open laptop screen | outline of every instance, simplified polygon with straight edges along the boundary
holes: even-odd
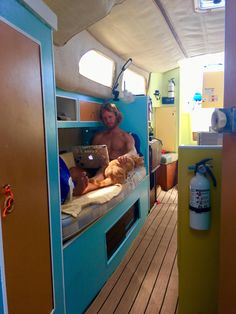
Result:
[[[82,168],[88,168],[86,169],[93,168],[100,168],[108,165],[109,161],[109,159],[108,150],[106,145],[90,145],[86,146],[77,146],[72,148],[76,164],[78,166]]]

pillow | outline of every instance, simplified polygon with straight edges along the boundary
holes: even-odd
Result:
[[[72,152],[66,152],[64,153],[60,153],[60,156],[63,160],[68,168],[69,169],[76,166],[73,154]]]
[[[143,155],[140,150],[141,143],[140,139],[138,135],[134,133],[130,133],[130,136],[131,134],[134,140],[136,150],[139,156],[143,156]]]
[[[100,168],[108,165],[109,161],[109,159],[108,150],[106,145],[89,145],[87,146],[81,146],[73,147],[73,152],[76,165],[84,169],[91,169]]]
[[[60,156],[59,158],[59,163],[60,177],[60,181],[61,199],[61,204],[63,204],[67,201],[72,199],[72,195],[74,187],[74,185],[71,178],[69,170],[63,159]]]
[[[161,164],[168,164],[174,162],[178,160],[178,154],[176,153],[164,153],[166,154],[161,154]]]

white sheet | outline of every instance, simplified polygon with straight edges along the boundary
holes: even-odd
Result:
[[[93,204],[103,204],[109,201],[114,197],[118,195],[121,192],[122,188],[121,184],[116,184],[111,186],[99,189],[88,193],[79,197],[73,197],[72,201],[66,204],[62,205],[62,212],[68,214],[72,215],[73,217],[77,217],[81,211],[83,207]]]
[[[94,203],[87,206],[84,206],[76,218],[68,214],[62,213],[62,227],[63,241],[67,241],[82,231],[97,220],[103,216],[115,207],[118,203],[123,201],[135,188],[143,179],[146,175],[146,171],[145,167],[138,167],[134,171],[130,172],[126,181],[122,186],[121,192],[110,200],[111,201],[101,204],[96,204]]]

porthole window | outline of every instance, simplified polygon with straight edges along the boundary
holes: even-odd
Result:
[[[131,70],[127,69],[124,73],[123,75],[122,82],[122,90],[126,89],[127,90],[133,94],[136,95],[141,95],[139,94],[145,95],[146,93],[145,78],[141,75]]]
[[[112,87],[112,82],[114,70],[114,61],[107,57],[101,53],[94,50],[90,50],[82,56],[79,62],[79,73],[89,79],[96,82],[108,87]]]

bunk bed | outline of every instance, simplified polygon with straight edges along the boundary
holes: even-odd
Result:
[[[140,149],[144,158],[144,166],[136,169],[130,173],[126,181],[121,187],[119,193],[108,201],[102,204],[89,204],[80,209],[78,215],[73,215],[62,213],[63,257],[64,267],[64,276],[66,307],[67,313],[83,313],[109,277],[114,271],[121,261],[132,242],[138,233],[146,218],[149,210],[149,168],[147,96],[137,96],[133,103],[128,104],[121,101],[116,102],[117,106],[122,113],[124,117],[120,127],[128,132],[132,132],[137,135],[140,141]],[[69,108],[70,113],[74,115],[70,121],[58,121],[58,129],[75,128],[82,128],[82,141],[84,145],[88,144],[90,134],[97,128],[101,128],[101,124],[98,120],[98,113],[100,106],[104,101],[100,99],[57,90],[57,99],[59,106],[58,111],[64,111]],[[64,99],[66,105],[63,107]],[[109,187],[102,189],[109,189]]]
[[[61,206],[62,210],[62,228],[63,242],[65,243],[80,233],[93,223],[115,207],[118,203],[123,201],[137,186],[146,176],[146,170],[144,166],[141,166],[128,173],[127,179],[125,181],[122,185],[118,184],[92,191],[80,196],[74,197]],[[71,160],[73,157],[73,153],[66,153],[61,155],[61,157],[65,162],[68,168],[74,167],[75,163],[71,164],[67,159]],[[136,218],[131,216],[127,224],[132,224],[132,219]]]

